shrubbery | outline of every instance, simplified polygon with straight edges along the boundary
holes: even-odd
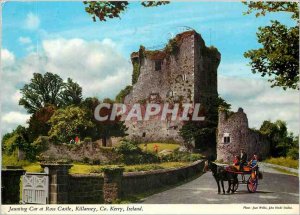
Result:
[[[138,145],[129,141],[126,140],[122,142],[120,146],[116,148],[116,151],[119,155],[119,162],[126,164],[135,164],[152,163],[156,163],[160,161],[157,155],[152,153],[147,152],[143,152],[138,146]]]
[[[288,151],[287,156],[295,160],[298,160],[299,158],[299,149],[295,147],[293,148],[292,148]]]
[[[171,154],[160,157],[163,162],[193,162],[201,159],[204,157],[200,154],[193,154],[186,152],[180,152],[177,150],[176,150]]]
[[[295,160],[291,158],[287,157],[279,157],[277,158],[270,158],[266,160],[265,161],[265,162],[278,165],[283,166],[289,167],[290,168],[294,168],[298,169],[299,168],[299,164],[298,160]]]

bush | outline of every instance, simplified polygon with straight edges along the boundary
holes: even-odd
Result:
[[[291,158],[287,157],[281,157],[277,158],[270,158],[264,161],[267,163],[269,163],[283,166],[291,168],[295,168],[298,169],[299,165],[299,164],[298,160],[295,160]]]
[[[192,154],[187,152],[183,152],[175,151],[174,153],[160,157],[163,162],[193,162],[201,159],[204,157],[200,154]]]
[[[26,166],[30,164],[30,162],[26,160],[18,160],[17,153],[16,151],[14,152],[10,155],[3,154],[2,159],[2,166]]]
[[[293,148],[289,149],[288,154],[287,152],[287,156],[295,160],[298,160],[299,158],[299,149],[295,147],[296,148]]]
[[[129,141],[125,140],[124,142],[123,140],[119,147],[117,147],[116,151],[121,154],[126,155],[134,154],[138,154],[142,152],[140,148],[135,144]]]
[[[154,163],[159,162],[159,160],[158,156],[152,153],[147,152],[143,152],[138,146],[138,145],[126,140],[127,141],[123,141],[120,146],[116,148],[116,151],[119,155],[119,161],[125,164],[137,164],[150,163]]]
[[[88,157],[84,157],[83,159],[83,163],[88,164],[90,163],[90,159]]]
[[[92,138],[90,137],[85,137],[84,139],[84,143],[91,143],[92,142]]]
[[[34,148],[36,154],[40,154],[39,153],[44,151],[48,149],[49,145],[49,137],[45,136],[40,136],[32,143],[32,147]]]

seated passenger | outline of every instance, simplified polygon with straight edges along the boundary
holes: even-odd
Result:
[[[248,164],[251,168],[255,168],[258,164],[257,156],[258,155],[254,154],[252,159],[250,160]]]
[[[233,164],[234,166],[238,166],[240,164],[240,160],[239,156],[235,155],[234,157]]]

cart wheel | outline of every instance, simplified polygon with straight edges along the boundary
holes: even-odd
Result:
[[[250,193],[255,193],[257,189],[258,183],[258,179],[256,178],[252,179],[251,176],[250,176],[247,182],[247,188]]]

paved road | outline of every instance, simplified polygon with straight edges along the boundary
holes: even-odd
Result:
[[[216,204],[221,203],[225,204],[238,203],[262,203],[275,204],[279,203],[286,204],[299,204],[299,178],[294,176],[288,175],[269,173],[264,172],[263,179],[259,181],[258,189],[256,193],[248,193],[246,185],[240,185],[238,190],[236,193],[232,194],[221,195],[217,193],[217,185],[213,177],[211,172],[207,172],[198,178],[188,183],[164,192],[153,195],[145,199],[142,203],[149,204],[199,204]],[[227,183],[224,183],[225,189],[227,188]]]

